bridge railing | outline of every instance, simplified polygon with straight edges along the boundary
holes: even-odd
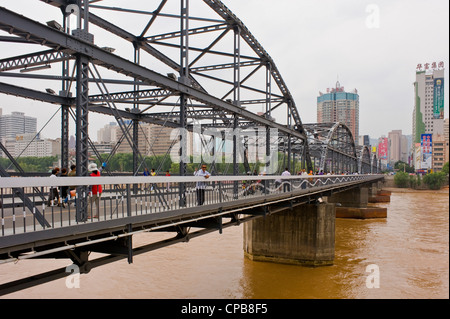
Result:
[[[182,211],[186,208],[224,203],[245,199],[262,199],[275,194],[308,192],[313,188],[365,180],[374,176],[367,175],[272,176],[252,176],[213,176],[209,178],[188,176],[184,177],[169,176],[135,177],[66,177],[62,178],[38,177],[0,178],[0,217],[1,221],[0,238],[6,236],[89,223],[93,223],[139,215],[164,213],[171,211]],[[82,196],[87,203],[87,218],[81,221],[77,217],[77,198],[80,205],[79,192],[73,191],[78,187],[82,187],[85,191]],[[91,192],[94,185],[102,185],[102,195],[97,197]]]

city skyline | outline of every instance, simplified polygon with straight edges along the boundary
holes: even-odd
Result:
[[[355,2],[351,1],[306,1],[296,2],[281,0],[275,4],[267,0],[250,1],[222,0],[244,23],[273,59],[294,98],[303,123],[316,123],[317,111],[317,97],[319,92],[339,81],[347,89],[357,88],[360,99],[360,135],[368,135],[372,138],[386,136],[391,130],[401,130],[406,135],[412,134],[412,114],[414,106],[414,86],[416,65],[444,61],[445,69],[445,118],[449,117],[448,91],[449,42],[448,37],[449,1],[439,0],[429,2],[422,0],[409,1],[406,7],[402,1]],[[42,128],[57,110],[56,106],[2,95],[0,101],[4,114],[19,111],[38,118],[38,131]],[[44,23],[41,19],[47,19],[42,10],[48,10],[48,4],[38,2],[31,8],[23,7],[23,1],[5,0],[2,6]],[[94,141],[97,137],[97,131],[114,118],[93,113],[90,117],[90,136]],[[60,117],[56,115],[42,132],[43,137],[56,138],[59,134]],[[5,52],[0,54],[1,58],[17,54]],[[104,1],[105,6],[115,1]]]

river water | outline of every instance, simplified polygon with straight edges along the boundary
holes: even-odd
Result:
[[[384,219],[363,220],[347,219],[336,219],[335,265],[315,268],[251,261],[244,257],[242,235],[243,225],[224,229],[223,234],[217,232],[134,257],[134,263],[130,265],[124,260],[93,269],[90,273],[79,278],[79,288],[73,287],[75,281],[69,282],[69,289],[65,278],[7,295],[1,298],[58,298],[169,299],[201,298],[206,299],[317,299],[449,299],[449,195],[448,188],[440,191],[419,191],[392,189],[391,202],[375,205],[388,208],[388,217]],[[26,260],[13,264],[0,265],[0,284],[16,279],[69,265],[67,260]],[[135,245],[147,244],[150,236],[161,236],[161,234],[142,234],[133,238]]]

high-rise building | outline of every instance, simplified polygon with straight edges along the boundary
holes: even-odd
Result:
[[[416,171],[426,173],[427,171],[434,170],[438,171],[442,169],[443,164],[448,157],[446,147],[449,143],[445,141],[446,126],[444,116],[444,62],[434,63],[418,64],[416,70],[416,80],[414,83],[414,95],[413,126],[413,144],[415,148],[416,157],[422,160],[415,160],[415,165]]]
[[[400,130],[394,130],[388,133],[389,153],[388,151],[389,163],[392,165],[401,160],[402,156],[402,131]]]
[[[432,167],[434,171],[441,171],[445,163],[449,161],[449,157],[448,153],[449,149],[449,143],[447,139],[447,142],[444,136],[444,135],[433,134],[432,149]]]
[[[36,134],[37,130],[37,119],[32,117],[26,116],[21,112],[13,112],[10,114],[3,114],[0,107],[0,142],[6,145],[6,140],[11,139],[15,139],[17,134]],[[4,156],[2,150],[0,150],[0,156]]]
[[[361,135],[363,136],[359,136],[358,141],[358,145],[364,146],[362,145],[368,146],[372,145],[370,143],[370,139],[369,135]]]
[[[173,140],[171,135],[173,134],[174,128],[170,127],[166,127],[159,125],[147,123],[140,123],[139,127],[138,142],[138,148],[140,153],[144,156],[158,156],[170,154],[171,147],[175,144],[177,139]],[[133,151],[127,139],[123,137],[123,133],[121,129],[116,129],[116,136],[115,140],[118,141],[123,140],[117,150],[117,153],[132,153]],[[188,138],[188,149],[192,151],[193,143],[192,133],[188,133],[187,140]]]
[[[404,136],[406,135],[402,135],[401,140],[401,153],[400,160],[406,163],[410,164],[410,159],[411,159],[410,155],[411,149],[411,140],[412,136],[410,135]]]
[[[97,139],[98,143],[112,143],[116,142],[117,135],[116,132],[119,128],[118,124],[115,122],[110,122],[110,123],[106,125],[97,132]]]
[[[344,87],[342,88],[338,80],[335,88],[328,88],[326,93],[319,92],[319,96],[317,98],[317,123],[333,123],[340,122],[348,126],[351,131],[356,144],[358,144],[359,130],[359,96],[356,89],[352,92],[345,92]]]
[[[27,116],[22,112],[13,112],[9,114],[0,115],[0,141],[9,138],[15,138],[17,134],[36,134],[37,130],[37,119],[32,117]]]
[[[444,135],[444,62],[434,63],[418,64],[416,71],[416,80],[414,83],[414,92],[413,129],[413,143],[420,143],[422,134],[435,134]]]
[[[448,118],[444,120],[444,137],[447,142],[449,142],[449,120]]]

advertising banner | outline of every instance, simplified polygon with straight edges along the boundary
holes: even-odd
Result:
[[[431,169],[432,167],[432,134],[422,134],[421,137],[421,169]]]
[[[415,169],[417,172],[420,168],[421,170],[421,143],[415,143],[414,164]]]
[[[378,158],[382,160],[387,161],[388,155],[388,138],[381,138],[378,147]]]
[[[434,79],[434,87],[433,108],[433,118],[436,119],[443,119],[444,117],[444,79],[442,78],[436,78],[438,79]]]

